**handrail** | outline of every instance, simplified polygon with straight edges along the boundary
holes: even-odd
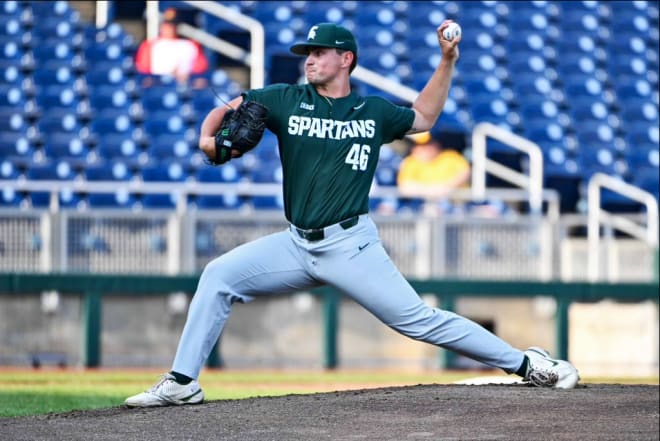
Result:
[[[530,208],[532,212],[538,214],[542,212],[543,188],[543,158],[541,148],[532,141],[490,123],[482,122],[474,127],[472,135],[472,160],[473,164],[472,177],[472,190],[476,198],[486,198],[486,172],[489,172],[522,188],[528,190]],[[486,151],[486,139],[489,136],[527,154],[530,160],[529,167],[529,176],[487,158]]]
[[[599,257],[600,229],[601,223],[625,232],[638,239],[645,241],[649,246],[657,248],[659,239],[658,201],[652,194],[614,177],[601,173],[596,173],[590,179],[588,185],[588,223],[587,227],[588,247],[588,268],[589,280],[596,281],[599,277],[600,262]],[[620,215],[614,215],[601,208],[601,197],[600,190],[604,187],[643,204],[646,206],[646,228],[631,220]]]
[[[250,88],[260,88],[264,86],[265,60],[265,33],[263,25],[258,21],[235,10],[213,1],[194,1],[182,0],[182,2],[229,22],[236,26],[246,30],[250,33],[251,47],[251,53],[245,55],[246,64],[250,67]],[[206,33],[202,34],[196,34],[205,37],[207,44],[210,38],[218,38]],[[214,44],[212,48],[217,49],[223,48],[222,53],[227,47],[222,44]],[[185,32],[193,30],[183,26],[179,28]]]
[[[95,24],[97,28],[103,28],[108,25],[109,17],[109,1],[105,0],[96,0],[95,17]]]
[[[351,76],[374,87],[381,89],[394,96],[401,99],[412,103],[420,93],[416,90],[401,84],[393,80],[359,65],[357,65]]]

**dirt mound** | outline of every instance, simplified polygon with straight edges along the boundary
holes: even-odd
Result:
[[[208,402],[203,405],[149,409],[128,409],[121,407],[91,411],[81,411],[30,417],[0,419],[0,432],[2,440],[142,440],[146,441],[181,440],[265,441],[368,440],[384,441],[457,439],[466,440],[577,440],[659,440],[659,387],[654,385],[589,384],[570,390],[541,389],[520,385],[430,385],[257,398]]]

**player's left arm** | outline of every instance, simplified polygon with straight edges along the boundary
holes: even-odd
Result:
[[[444,107],[449,91],[455,64],[459,57],[458,43],[462,40],[460,36],[450,41],[445,39],[442,34],[443,30],[453,22],[452,20],[446,20],[437,28],[437,35],[440,46],[442,50],[442,57],[438,66],[412,105],[415,115],[413,125],[408,133],[415,133],[429,130],[434,126]]]
[[[213,109],[209,112],[202,123],[200,130],[199,143],[199,147],[208,158],[215,158],[216,151],[215,140],[215,135],[221,124],[225,115],[230,108],[237,109],[243,101],[243,97],[239,96],[231,101],[225,106],[220,106]],[[240,151],[232,152],[233,157],[240,156]]]

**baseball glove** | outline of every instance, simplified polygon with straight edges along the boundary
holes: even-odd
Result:
[[[228,162],[232,157],[232,150],[238,150],[241,155],[254,148],[262,138],[268,113],[268,108],[254,101],[244,101],[236,110],[232,109],[228,110],[224,116],[219,129],[215,135],[215,158],[210,159],[211,164],[218,165]]]

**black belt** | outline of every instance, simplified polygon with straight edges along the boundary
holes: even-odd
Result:
[[[300,237],[309,241],[316,241],[323,240],[327,236],[326,232],[330,233],[330,231],[338,226],[345,230],[349,229],[358,224],[359,216],[355,216],[350,218],[333,225],[324,228],[314,229],[303,229],[293,226],[295,230]]]

